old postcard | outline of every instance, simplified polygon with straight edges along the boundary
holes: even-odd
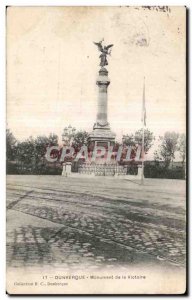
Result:
[[[7,273],[7,294],[13,294],[148,294],[184,294],[186,290],[186,8],[177,6],[108,7],[19,7],[9,6],[7,10],[7,153],[7,227],[6,231]]]

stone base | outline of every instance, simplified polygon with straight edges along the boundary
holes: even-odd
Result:
[[[112,132],[108,127],[106,128],[101,128],[95,127],[91,133],[89,134],[88,141],[88,145],[99,146],[103,146],[107,148],[110,146],[115,144],[115,133]],[[106,147],[105,145],[106,143]]]

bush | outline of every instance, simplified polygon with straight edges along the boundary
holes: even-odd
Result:
[[[6,174],[9,175],[16,175],[14,174],[23,175],[61,175],[62,173],[62,167],[60,164],[58,165],[39,164],[34,167],[36,168],[34,168],[30,165],[25,165],[17,164],[14,162],[7,162],[6,170]]]
[[[6,174],[10,174],[15,175],[13,174],[18,174],[18,172],[17,165],[15,163],[7,162],[6,162]]]
[[[144,174],[145,178],[158,178],[175,179],[185,179],[185,172],[184,168],[180,167],[177,166],[170,169],[164,166],[162,166],[158,164],[152,165],[148,163],[149,164],[145,164],[144,170]]]

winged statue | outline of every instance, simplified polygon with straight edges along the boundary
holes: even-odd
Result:
[[[108,65],[107,56],[107,55],[111,55],[111,50],[110,48],[114,45],[112,44],[111,44],[107,46],[103,46],[102,44],[104,40],[103,38],[100,42],[93,42],[98,48],[98,49],[101,53],[99,57],[100,59],[100,66],[103,67],[106,65]]]

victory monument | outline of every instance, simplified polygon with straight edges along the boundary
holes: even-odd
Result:
[[[100,68],[96,83],[98,87],[97,113],[96,117],[96,121],[94,124],[92,132],[88,135],[88,149],[96,149],[102,147],[106,149],[106,155],[108,152],[110,147],[115,144],[115,134],[111,131],[109,122],[108,121],[108,95],[107,93],[110,82],[108,75],[108,70],[105,68],[108,64],[107,56],[110,55],[113,44],[107,46],[103,46],[103,40],[97,43],[93,42],[98,48],[101,53],[99,57],[100,59]],[[82,174],[87,174],[95,176],[110,176],[121,175],[126,174],[126,169],[122,166],[113,158],[106,160],[106,157],[101,157],[92,163],[90,160],[84,162],[79,168],[78,172]]]

